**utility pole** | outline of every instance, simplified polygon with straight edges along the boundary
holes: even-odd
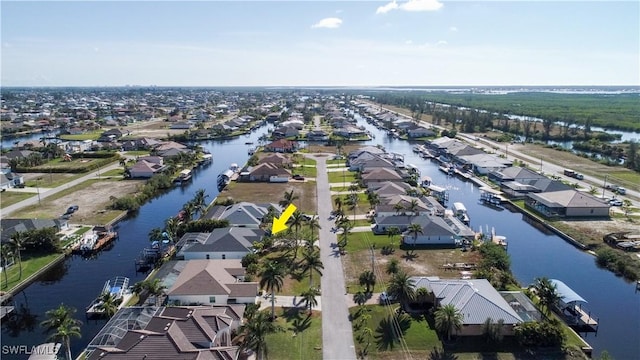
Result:
[[[39,188],[39,181],[42,179],[39,177],[37,178],[36,179],[36,183],[38,199],[38,203],[40,204],[41,202],[41,200]]]
[[[605,174],[604,182],[603,186],[602,195],[603,200],[605,196],[606,185],[608,176],[608,174]]]

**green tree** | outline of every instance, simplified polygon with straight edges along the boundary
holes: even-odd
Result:
[[[28,239],[26,232],[16,232],[11,235],[10,241],[10,245],[12,249],[14,254],[17,254],[18,258],[19,270],[19,277],[21,280],[22,274],[21,253]]]
[[[556,305],[561,298],[557,291],[556,285],[551,282],[548,278],[544,277],[539,277],[534,280],[533,287],[540,301],[540,303],[543,307],[545,315],[548,317],[550,314],[552,307]]]
[[[122,298],[116,298],[116,296],[109,292],[105,292],[100,295],[99,299],[99,303],[97,309],[101,311],[107,318],[111,318],[117,311],[119,307],[122,302]]]
[[[313,287],[311,287],[305,291],[301,294],[302,300],[305,304],[305,309],[306,307],[309,311],[310,316],[311,315],[313,307],[318,305],[317,297],[320,296],[320,292],[317,288]]]
[[[313,286],[313,280],[312,276],[314,272],[318,274],[318,276],[322,276],[322,271],[324,268],[319,251],[314,249],[304,248],[303,255],[301,267],[304,273],[309,273],[310,288]]]
[[[452,335],[454,331],[459,331],[462,327],[464,317],[462,313],[452,304],[447,304],[437,309],[434,314],[435,318],[435,326],[438,331],[446,335],[448,341],[450,340]]]
[[[411,233],[411,235],[413,239],[413,248],[415,249],[417,241],[417,238],[419,234],[423,234],[423,230],[421,225],[416,223],[411,223],[408,228],[407,230],[410,235]]]
[[[413,280],[409,276],[409,275],[402,271],[400,271],[392,276],[390,280],[389,284],[387,288],[387,294],[392,298],[397,299],[400,303],[401,308],[406,305],[414,301],[415,297],[415,293]]]
[[[296,200],[300,197],[299,196],[295,194],[293,190],[288,191],[290,192],[285,192],[282,200],[279,201],[279,205],[284,209],[285,209]]]
[[[361,291],[357,291],[353,296],[353,300],[357,305],[362,306],[365,304],[369,296],[366,292]]]
[[[47,320],[41,322],[41,326],[45,328],[45,332],[48,333],[54,332],[50,335],[49,339],[62,342],[65,346],[67,360],[72,360],[70,341],[71,337],[81,337],[80,326],[82,323],[72,317],[76,313],[76,309],[72,307],[68,307],[63,304],[61,304],[58,308],[46,311]]]
[[[205,200],[209,197],[208,196],[203,188],[196,191],[192,200],[194,207],[195,213],[200,215],[200,216],[204,215],[204,213],[208,205]]]
[[[164,294],[164,290],[166,290],[166,286],[163,285],[160,279],[154,279],[152,280],[147,280],[145,283],[144,287],[147,292],[151,295],[154,296],[155,304],[157,307],[159,302],[160,296]]]
[[[280,291],[283,285],[284,279],[284,268],[278,263],[274,261],[270,261],[264,266],[259,284],[261,288],[264,288],[271,293],[271,320],[275,319],[275,292]]]
[[[293,242],[294,246],[294,255],[293,259],[295,260],[297,258],[297,254],[299,245],[299,231],[305,221],[306,221],[303,213],[298,210],[295,210],[287,222],[289,227],[295,229],[295,241]]]
[[[400,267],[399,262],[397,258],[392,258],[387,262],[386,267],[386,272],[388,275],[392,275],[396,274],[400,271]]]
[[[376,282],[376,276],[374,272],[370,270],[364,270],[359,276],[359,283],[361,286],[365,286],[366,288],[365,292],[369,293],[371,292],[371,288],[375,286]]]
[[[269,314],[263,311],[258,312],[239,329],[239,337],[242,339],[241,344],[241,349],[252,349],[256,354],[257,360],[265,359],[268,355],[268,348],[266,339],[267,335],[284,331],[282,327],[278,325],[274,322],[270,321]],[[273,319],[273,314],[270,318]]]
[[[391,226],[386,229],[386,233],[390,240],[391,245],[393,245],[394,241],[394,237],[401,234],[399,227],[395,226]]]

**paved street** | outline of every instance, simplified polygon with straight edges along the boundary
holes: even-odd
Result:
[[[322,154],[314,156],[317,162],[317,202],[320,227],[319,233],[321,256],[324,267],[323,275],[321,279],[321,300],[323,305],[322,318],[323,348],[323,358],[330,360],[341,360],[356,359],[354,343],[351,324],[348,315],[348,304],[345,297],[346,292],[341,258],[336,248],[337,236],[331,230],[334,224],[329,218],[332,207],[327,171],[326,160],[328,156]]]

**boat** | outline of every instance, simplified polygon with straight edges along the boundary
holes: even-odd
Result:
[[[448,175],[453,175],[454,171],[454,167],[449,164],[444,164],[440,166],[439,165],[439,170],[447,174]]]
[[[187,182],[191,180],[192,178],[192,170],[186,169],[181,171],[176,181],[177,182],[182,184]]]
[[[468,214],[467,215],[467,210],[463,203],[459,202],[454,202],[452,205],[453,211],[455,216],[462,221],[465,225],[469,225],[470,220]]]
[[[131,296],[131,291],[129,287],[129,278],[120,276],[106,281],[100,293],[86,309],[86,315],[90,317],[93,316],[97,316],[103,314],[103,310],[101,308],[102,302],[101,297],[106,293],[110,294],[114,297],[115,301],[120,303],[118,309],[125,303],[126,298]]]
[[[253,145],[253,142],[249,141],[245,142],[246,145]]]
[[[248,149],[248,155],[252,155],[255,154],[256,150],[254,147],[252,147]]]
[[[497,207],[501,207],[503,200],[500,195],[502,193],[487,187],[480,187],[480,201],[486,205],[489,205]]]
[[[85,255],[95,252],[100,250],[117,238],[117,232],[111,231],[104,227],[100,227],[96,226],[90,231],[84,234],[83,238],[76,246],[72,251],[73,253]]]

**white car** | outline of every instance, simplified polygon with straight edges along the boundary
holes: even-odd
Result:
[[[396,300],[394,296],[389,295],[385,292],[382,292],[379,297],[380,302],[384,304],[384,303],[388,303],[392,302]]]
[[[623,205],[623,201],[619,199],[611,199],[609,202],[610,205],[613,206],[621,206]]]

